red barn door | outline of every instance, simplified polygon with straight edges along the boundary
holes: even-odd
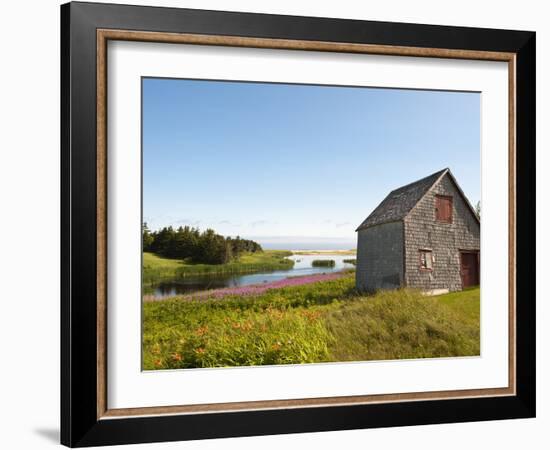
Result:
[[[479,262],[478,253],[468,252],[461,252],[461,275],[463,288],[471,286],[479,285]]]

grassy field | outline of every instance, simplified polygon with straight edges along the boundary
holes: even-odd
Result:
[[[247,253],[240,256],[238,260],[227,264],[210,265],[208,264],[195,264],[188,261],[173,259],[163,258],[151,253],[144,252],[143,257],[143,284],[152,284],[163,280],[189,276],[240,273],[250,273],[264,271],[288,269],[293,267],[293,261],[284,258],[293,254],[288,251],[272,250],[255,253]]]
[[[354,272],[335,280],[318,282],[313,284],[274,289],[257,296],[231,296],[216,300],[182,300],[177,298],[143,304],[143,369],[185,368],[254,365],[419,358],[479,355],[479,288],[435,297],[426,297],[413,290],[384,291],[372,296],[360,296],[354,289]]]

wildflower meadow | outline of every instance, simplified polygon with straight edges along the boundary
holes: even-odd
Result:
[[[354,276],[352,272],[289,278],[268,284],[207,291],[196,294],[143,303],[143,369],[148,370],[312,363],[479,355],[479,288],[435,297],[425,297],[419,291],[403,289],[366,296],[355,291]]]

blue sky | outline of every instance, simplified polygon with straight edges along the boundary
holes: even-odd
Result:
[[[254,238],[261,243],[308,240],[352,243],[356,240],[354,230],[391,190],[449,166],[473,205],[480,199],[480,97],[478,93],[470,93],[276,84],[145,78],[143,82],[143,218],[153,230],[168,225],[189,225],[214,229],[221,234]]]

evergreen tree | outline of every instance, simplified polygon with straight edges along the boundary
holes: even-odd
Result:
[[[142,228],[143,247],[143,251],[147,251],[145,252],[151,251],[151,245],[153,244],[154,238],[149,229],[146,222],[144,222]]]
[[[476,204],[475,209],[476,214],[478,218],[479,219],[480,219],[481,211],[481,207],[480,202],[479,200]]]
[[[196,263],[213,264],[223,264],[238,258],[243,252],[262,252],[261,246],[254,241],[243,239],[238,236],[234,238],[221,236],[212,229],[208,229],[201,233],[199,229],[186,226],[174,230],[170,225],[152,233],[148,228],[146,223],[143,223],[143,251],[148,251],[165,257],[190,260]]]

